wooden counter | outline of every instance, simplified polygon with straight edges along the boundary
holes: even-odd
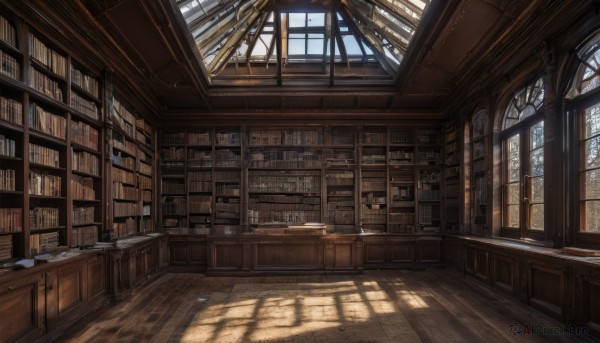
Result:
[[[251,234],[247,235],[207,235],[208,252],[207,274],[250,274],[268,275],[273,274],[331,274],[335,273],[352,274],[360,274],[365,269],[418,267],[428,265],[438,265],[442,263],[441,237],[436,235],[396,234],[342,234],[308,235],[280,234],[262,235]]]
[[[42,338],[49,339],[61,330],[86,314],[102,306],[106,299],[106,266],[104,253],[100,250],[83,251],[71,257],[38,265],[27,269],[3,272],[0,276],[0,330],[0,342],[16,341],[29,342]]]

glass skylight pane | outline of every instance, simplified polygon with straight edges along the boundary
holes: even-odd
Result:
[[[259,37],[258,41],[256,43],[251,55],[254,56],[266,56],[269,47],[273,38],[273,34],[261,34]]]
[[[369,56],[373,55],[373,51],[370,49],[368,45],[363,42],[362,45],[364,49],[367,56]]]
[[[305,47],[305,40],[304,38],[300,39],[295,39],[291,38],[289,39],[288,40],[288,54],[291,55],[302,55],[306,54]],[[304,34],[300,36],[304,37]]]
[[[322,55],[323,54],[324,46],[324,40],[323,38],[317,39],[319,38],[308,39],[307,54],[318,54]]]
[[[306,27],[306,13],[290,13],[288,14],[289,18],[289,27],[292,28],[297,28]]]
[[[309,13],[307,14],[308,18],[308,27],[324,27],[325,25],[325,14],[323,13]]]
[[[363,54],[358,43],[353,35],[345,35],[341,37],[343,37],[343,41],[346,48],[346,51],[348,55],[361,55]]]
[[[339,57],[341,54],[339,50],[339,47],[336,40],[335,45],[335,56]],[[326,51],[326,56],[330,56],[330,48],[329,39],[327,44]]]

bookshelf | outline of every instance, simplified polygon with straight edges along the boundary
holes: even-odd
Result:
[[[102,84],[100,75],[71,55],[56,42],[8,11],[0,9],[0,57],[2,61],[0,74],[0,263],[20,258],[72,248],[85,248],[102,239],[103,209],[101,113],[103,103],[101,99]]]
[[[445,167],[444,174],[444,207],[445,211],[444,226],[446,232],[458,232],[460,220],[459,218],[460,208],[460,154],[461,150],[459,144],[459,138],[456,121],[450,121],[445,124],[444,153],[444,163]]]
[[[154,157],[154,131],[150,125],[136,114],[132,106],[123,102],[118,96],[113,94],[110,98],[111,106],[107,121],[107,125],[110,160],[110,191],[112,202],[112,212],[109,239],[117,239],[142,233],[154,232],[154,210],[153,206],[154,192],[154,179],[153,175]]]
[[[473,116],[472,123],[471,161],[471,199],[470,199],[472,211],[471,233],[483,235],[486,222],[487,194],[487,177],[485,172],[487,160],[485,155],[487,150],[486,143],[486,110],[480,110]]]
[[[307,126],[266,125],[214,126],[179,128],[166,126],[160,134],[161,196],[161,225],[165,228],[187,228],[196,233],[218,233],[231,228],[230,232],[250,231],[252,227],[264,223],[278,222],[292,224],[311,222],[325,222],[328,232],[347,233],[365,232],[406,234],[441,230],[440,213],[442,198],[442,136],[439,126],[393,125],[389,126],[327,125],[316,124]]]

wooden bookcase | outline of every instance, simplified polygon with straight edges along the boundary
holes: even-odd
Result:
[[[223,125],[183,128],[167,127],[160,133],[161,183],[161,224],[163,228],[187,228],[196,233],[232,233],[250,231],[253,225],[270,222],[292,223],[325,222],[330,232],[347,233],[367,232],[382,233],[400,233],[439,232],[441,225],[442,145],[440,127],[344,125],[324,125],[314,124],[303,126],[270,125],[266,126],[242,125],[238,127]]]
[[[112,240],[132,235],[155,232],[153,202],[155,189],[154,182],[154,130],[148,123],[133,111],[133,106],[124,103],[118,95],[112,93],[109,97],[111,105],[105,124],[108,138],[108,152],[110,160],[106,177],[107,193],[112,201],[112,213],[109,217],[107,226],[108,238]]]
[[[122,108],[111,92],[107,95],[106,76],[98,65],[72,55],[60,42],[45,34],[48,30],[39,28],[4,7],[0,8],[0,263],[71,248],[84,248],[120,236],[114,234],[113,224],[126,222],[112,215],[127,206],[114,206],[113,198],[131,204],[135,227],[126,233],[154,232],[154,160],[155,142],[153,128],[145,121],[123,110],[118,113],[132,125],[126,130],[114,124],[117,117],[105,118],[106,103],[110,103],[110,114],[116,113],[115,107]],[[112,176],[114,169],[125,171],[128,167],[132,170],[131,190],[117,184]],[[127,165],[116,162],[114,156],[133,157]]]
[[[445,166],[444,181],[444,206],[446,215],[444,227],[446,232],[459,232],[460,214],[461,213],[460,206],[460,156],[461,150],[459,145],[460,137],[457,129],[457,125],[455,121],[451,121],[445,124],[444,151],[444,162]]]
[[[2,62],[0,73],[0,167],[2,178],[2,189],[0,193],[0,262],[54,251],[61,247],[83,247],[93,245],[100,239],[103,218],[101,113],[102,113],[101,79],[98,71],[94,71],[72,57],[59,45],[16,16],[2,9],[0,32],[0,51]]]

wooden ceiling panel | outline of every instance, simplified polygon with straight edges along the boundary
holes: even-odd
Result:
[[[451,21],[452,26],[446,29],[447,34],[434,46],[431,61],[433,64],[450,74],[461,72],[461,66],[473,58],[473,53],[477,48],[480,41],[485,41],[490,32],[499,20],[502,14],[494,7],[482,1],[471,1],[466,4],[464,9],[458,13],[458,17]]]
[[[156,26],[152,22],[143,9],[137,0],[128,0],[121,3],[106,13],[107,17],[120,33],[129,42],[128,46],[133,49],[138,57],[145,62],[150,69],[148,72],[153,72],[172,62],[172,58],[165,46]]]
[[[274,96],[264,96],[256,97],[250,96],[244,98],[247,105],[248,109],[259,110],[264,108],[269,109],[277,109],[281,108],[281,98]]]

